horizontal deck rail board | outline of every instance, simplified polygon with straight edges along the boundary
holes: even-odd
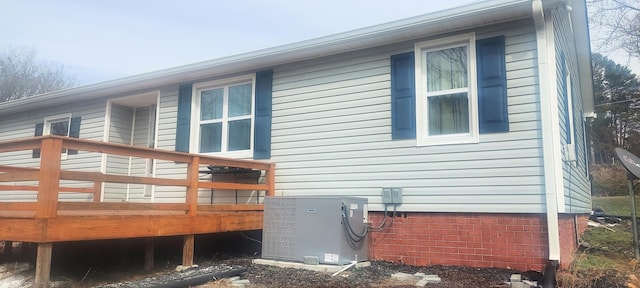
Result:
[[[89,217],[112,216],[131,216],[164,215],[185,215],[187,212],[180,210],[58,210],[57,213],[58,216],[72,216]]]
[[[63,140],[63,148],[85,151],[89,151],[112,154],[144,158],[150,158],[177,162],[182,163],[191,163],[190,159],[195,156],[186,153],[133,146],[124,144],[108,143],[76,138],[69,138],[57,136],[46,136],[58,138]],[[201,159],[201,164],[228,167],[240,167],[261,170],[268,170],[271,163],[251,160],[233,159],[211,156],[206,156],[198,155]]]
[[[0,182],[17,181],[37,181],[39,178],[39,173],[38,169],[33,171],[20,171],[4,173],[0,173]]]
[[[214,204],[212,205],[198,205],[198,212],[207,212],[228,211],[264,211],[264,205],[260,204]]]
[[[202,188],[218,189],[241,190],[254,190],[265,191],[269,189],[269,186],[265,184],[248,184],[238,183],[218,182],[199,182],[199,187]]]
[[[142,184],[154,185],[173,186],[181,186],[186,187],[188,184],[187,180],[177,179],[157,178],[149,177],[117,175],[104,174],[97,172],[69,171],[61,171],[61,174],[60,178],[66,180],[86,181],[109,182],[119,183]]]
[[[42,137],[33,137],[31,138],[25,138],[21,139],[4,141],[0,141],[0,153],[5,152],[9,152],[25,150],[30,150],[38,148],[40,147]]]
[[[0,202],[0,211],[35,211],[37,204],[36,202]]]
[[[14,185],[0,185],[0,191],[38,191],[39,187],[37,186],[32,186],[20,185],[22,186]],[[95,193],[96,190],[95,187],[60,187],[59,190],[61,192],[87,193]]]
[[[137,203],[115,202],[103,202],[99,203],[91,202],[59,202],[58,210],[63,210],[155,210],[160,211],[179,210],[186,211],[189,205],[181,203]]]
[[[39,169],[38,168],[22,167],[10,166],[4,165],[0,165],[0,172],[13,172],[32,171],[39,171]]]
[[[1,209],[0,214],[0,218],[27,218],[27,219],[31,218],[35,218],[36,212],[34,211],[11,210],[6,211]]]

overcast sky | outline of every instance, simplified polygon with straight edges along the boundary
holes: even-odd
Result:
[[[79,0],[0,0],[0,51],[10,47],[29,47],[37,50],[38,58],[57,62],[64,65],[84,84],[108,80],[275,46],[346,31],[463,5],[478,0],[325,0],[319,1],[297,0],[118,0],[93,1]]]

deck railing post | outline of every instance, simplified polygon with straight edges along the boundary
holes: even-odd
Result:
[[[101,202],[102,192],[102,181],[95,181],[93,187],[94,191],[93,192],[93,202],[96,203]]]
[[[267,182],[269,189],[267,192],[267,196],[274,196],[275,194],[275,164],[273,163],[271,163],[267,172]]]
[[[57,213],[58,197],[60,181],[61,167],[61,163],[62,139],[50,138],[43,138],[41,144],[41,146],[39,180],[37,199],[37,205],[36,218],[51,218],[56,217]]]
[[[187,186],[186,201],[188,207],[187,216],[196,216],[197,214],[198,188],[199,190],[199,166],[200,158],[196,156],[193,156],[190,163],[188,165],[187,170],[188,188]]]

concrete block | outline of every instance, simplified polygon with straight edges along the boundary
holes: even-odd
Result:
[[[522,282],[522,278],[521,274],[511,274],[510,278],[510,282]]]
[[[358,262],[355,266],[356,269],[367,267],[371,266],[371,262],[367,261],[363,261],[365,262]]]
[[[412,274],[417,277],[422,277],[426,276],[426,274],[421,272],[416,272],[418,273]]]
[[[391,278],[397,280],[402,281],[406,281],[415,280],[418,278],[414,276],[415,275],[399,272],[391,275]]]
[[[520,282],[511,282],[509,287],[512,288],[531,288],[531,286],[527,284]]]
[[[245,279],[242,279],[238,280],[232,281],[232,284],[250,284],[250,280]]]
[[[418,281],[415,285],[417,287],[424,287],[430,282],[424,279],[422,279]]]
[[[422,278],[425,280],[429,282],[430,283],[439,283],[441,282],[441,278],[437,275],[426,275]]]
[[[229,280],[227,281],[231,282],[235,281],[240,280],[240,276],[235,276],[227,279]]]

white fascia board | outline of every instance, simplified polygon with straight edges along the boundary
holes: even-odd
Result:
[[[586,4],[585,1],[571,1],[571,7],[570,16],[572,21],[574,42],[577,59],[580,87],[580,91],[582,98],[582,105],[585,114],[591,114],[595,112],[595,102],[593,88],[592,66],[591,59],[590,37],[589,33]]]
[[[283,64],[394,43],[447,32],[458,31],[474,27],[524,18],[531,15],[530,0],[490,0],[470,4],[463,6],[346,32],[256,51],[157,71],[53,92],[7,102],[0,104],[0,115],[10,114],[51,105],[86,99],[114,96],[157,87],[191,82],[232,73],[252,72],[257,69],[265,69]]]

